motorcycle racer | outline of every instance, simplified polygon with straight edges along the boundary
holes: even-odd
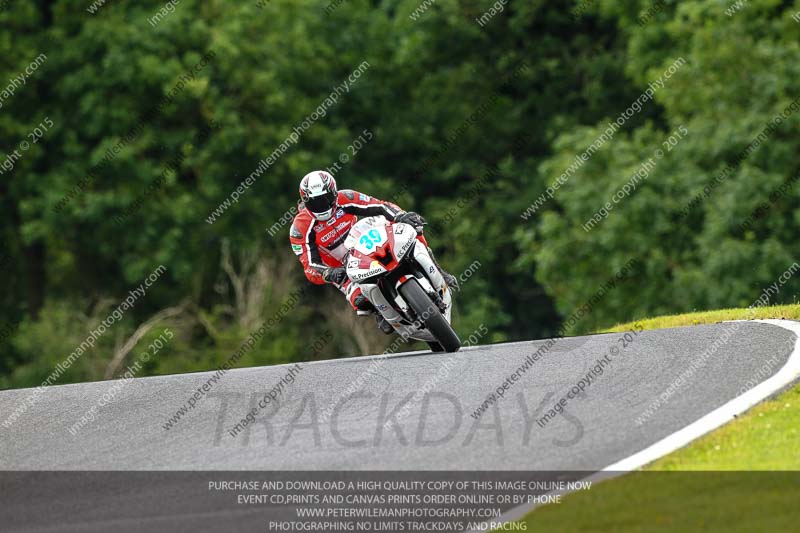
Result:
[[[428,247],[421,230],[426,221],[417,213],[404,211],[393,203],[380,200],[354,190],[338,190],[335,179],[327,172],[319,170],[305,174],[299,185],[300,198],[299,211],[292,223],[289,236],[292,249],[303,266],[306,279],[315,284],[331,283],[342,292],[359,315],[375,314],[381,330],[388,334],[394,332],[392,327],[361,292],[348,278],[343,263],[347,250],[344,245],[345,239],[358,218],[382,215],[389,221],[408,223],[417,229],[417,240]],[[435,263],[450,288],[457,288],[456,279]]]

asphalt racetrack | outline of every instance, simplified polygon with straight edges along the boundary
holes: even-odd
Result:
[[[695,422],[778,373],[789,362],[798,336],[782,326],[760,322],[735,322],[703,326],[582,337],[470,347],[454,354],[410,353],[315,362],[298,367],[289,365],[231,370],[218,378],[183,415],[173,418],[186,401],[213,376],[214,372],[133,379],[116,388],[113,401],[95,410],[95,419],[76,430],[76,424],[117,382],[101,382],[49,387],[9,428],[0,426],[0,469],[17,472],[16,482],[29,471],[156,470],[210,471],[256,470],[555,471],[598,471],[633,456]],[[53,501],[77,499],[66,485],[47,488],[40,501],[28,501],[25,491],[4,494],[4,516],[15,505],[22,505],[27,513],[0,517],[14,531],[49,531],[46,515],[59,507]],[[174,531],[203,529],[214,510],[195,510],[189,515],[154,518],[153,528]],[[108,515],[76,519],[71,530],[101,530],[112,525],[125,530],[126,521],[110,510]],[[28,389],[0,392],[0,411],[3,421],[32,391]],[[174,498],[174,485],[149,486],[150,497]],[[261,409],[258,404],[270,390],[276,398]],[[135,497],[126,513],[142,515]],[[561,415],[545,416],[563,398]],[[499,389],[503,396],[484,404]],[[253,423],[240,424],[251,411]]]
[[[96,418],[73,436],[69,430],[109,389],[111,381],[48,387],[37,402],[8,429],[2,427],[0,467],[6,470],[233,470],[237,469],[294,470],[599,470],[640,450],[691,423],[731,399],[772,360],[772,375],[781,368],[794,348],[796,336],[784,328],[758,323],[734,323],[641,332],[629,343],[620,342],[620,333],[557,340],[477,421],[471,414],[545,342],[541,341],[470,347],[455,354],[405,353],[386,357],[331,360],[305,365],[283,389],[277,403],[270,402],[235,438],[228,432],[286,375],[291,366],[238,369],[223,375],[169,431],[163,425],[213,373],[201,373],[134,379],[118,391],[112,403],[97,410]],[[635,420],[732,326],[739,324],[732,336],[662,405],[639,426]],[[535,423],[605,356],[604,372],[584,387],[583,396],[567,400],[563,414],[541,425]],[[30,390],[0,392],[0,413],[11,413]],[[354,394],[346,394],[349,385],[363,383]],[[413,396],[430,382],[430,394]]]

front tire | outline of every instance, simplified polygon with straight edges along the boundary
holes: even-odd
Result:
[[[446,352],[457,352],[461,346],[461,341],[445,318],[430,298],[421,287],[416,279],[411,279],[399,287],[400,294],[423,322],[426,327]]]

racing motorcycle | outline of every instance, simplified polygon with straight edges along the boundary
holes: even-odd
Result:
[[[349,255],[345,259],[348,278],[360,287],[362,292],[399,335],[406,339],[410,338],[427,342],[433,351],[456,352],[462,343],[450,324],[452,308],[452,294],[431,257],[426,246],[417,240],[417,229],[410,224],[389,222],[384,216],[362,218],[354,225],[344,243]]]

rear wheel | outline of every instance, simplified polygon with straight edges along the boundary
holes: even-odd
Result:
[[[442,314],[430,298],[421,287],[416,279],[410,279],[399,288],[399,292],[420,319],[445,351],[450,352],[458,351],[461,345],[460,339]]]

